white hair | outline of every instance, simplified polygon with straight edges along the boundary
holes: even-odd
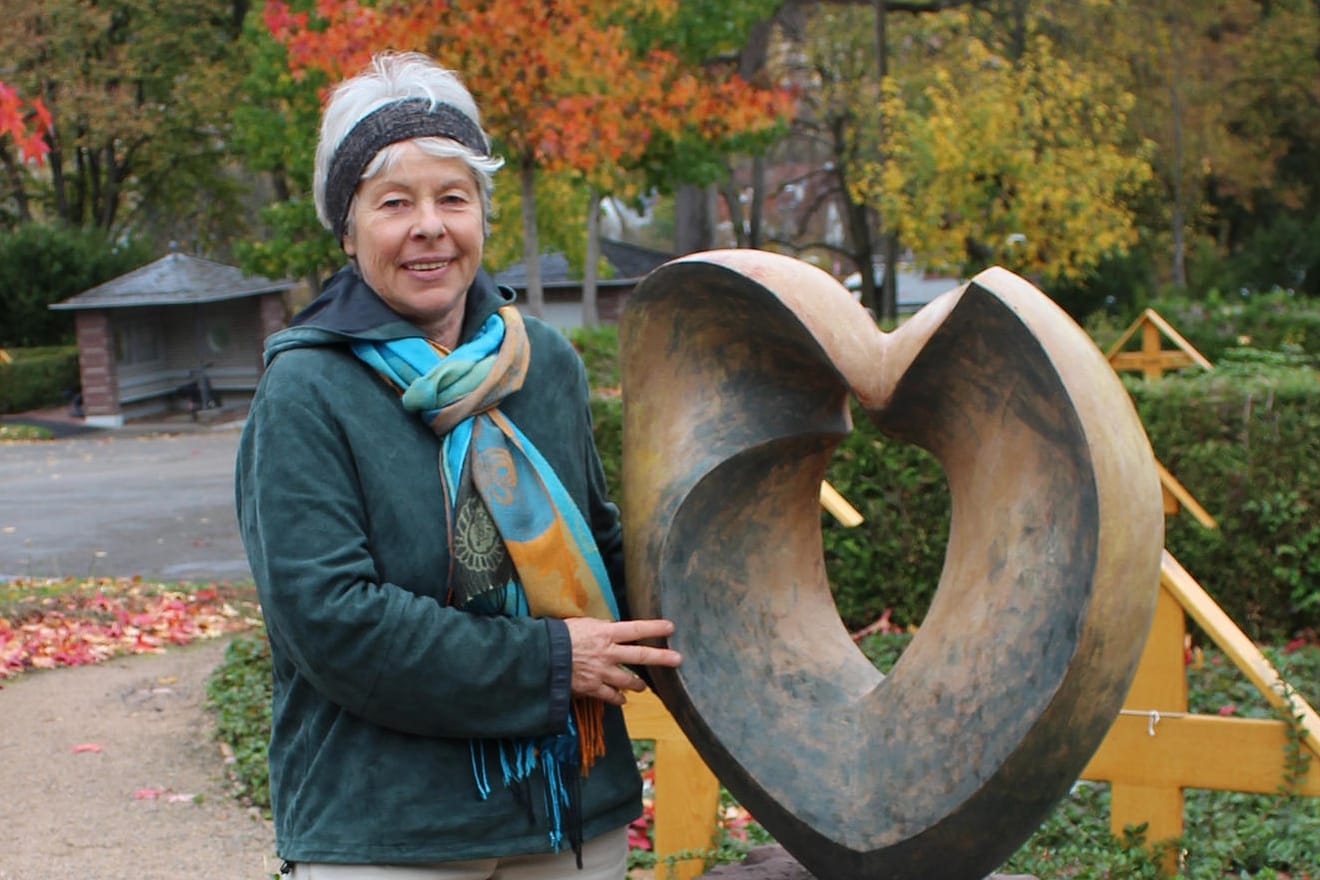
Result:
[[[428,98],[433,105],[446,103],[469,117],[480,130],[480,115],[474,98],[454,71],[441,67],[421,53],[378,53],[363,71],[338,85],[330,96],[323,114],[314,162],[313,193],[318,219],[327,229],[334,230],[334,219],[328,216],[325,191],[331,164],[338,149],[353,128],[368,115],[385,105],[411,98]],[[408,141],[429,155],[441,158],[462,158],[471,170],[478,185],[487,231],[491,210],[492,174],[504,164],[502,159],[482,155],[452,139],[440,137],[422,137]],[[385,146],[367,164],[359,180],[369,179],[387,170],[396,162],[401,146],[401,142]],[[352,204],[350,200],[349,215],[351,224]]]

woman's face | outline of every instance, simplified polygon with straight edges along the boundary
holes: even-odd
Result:
[[[343,244],[345,252],[355,259],[365,282],[395,311],[419,327],[430,338],[451,349],[457,344],[462,323],[465,295],[481,264],[484,240],[484,217],[479,188],[471,171],[461,158],[435,158],[404,142],[392,167],[359,184]]]

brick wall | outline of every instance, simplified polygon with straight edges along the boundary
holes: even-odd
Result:
[[[109,312],[87,309],[76,314],[76,328],[84,414],[89,417],[108,416],[118,416],[120,412],[118,397],[118,380],[113,347],[114,343]]]

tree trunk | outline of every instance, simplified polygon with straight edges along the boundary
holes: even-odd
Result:
[[[544,300],[539,258],[539,249],[535,205],[534,185],[535,181],[535,166],[530,158],[524,158],[520,166],[521,202],[521,215],[524,238],[524,261],[526,272],[526,285],[527,307],[529,313],[539,318],[544,316]]]
[[[891,326],[897,323],[897,278],[899,258],[899,242],[896,234],[892,232],[885,232],[882,241],[885,269],[882,286],[878,291],[878,306],[876,313],[881,321]]]
[[[763,222],[766,182],[766,165],[764,156],[759,154],[752,159],[752,199],[749,208],[749,225],[748,246],[752,248],[761,248],[764,239]]]
[[[0,162],[3,162],[10,185],[10,190],[16,206],[19,223],[26,223],[32,220],[29,201],[25,190],[23,176],[19,165],[7,145],[0,149]]]
[[[850,198],[846,198],[846,211],[850,234],[853,244],[852,251],[861,279],[861,304],[874,315],[879,315],[878,299],[875,281],[875,263],[869,219],[869,213],[865,204],[855,202]]]
[[[739,74],[749,82],[764,81],[769,49],[774,30],[774,21],[767,19],[754,24],[739,55]],[[759,153],[752,157],[751,180],[751,200],[746,212],[746,247],[760,248],[764,240],[764,211],[766,180],[766,165],[764,155]],[[740,246],[743,236],[740,228],[739,232]]]
[[[731,168],[729,168],[727,177],[721,189],[721,193],[731,225],[734,238],[734,246],[738,248],[748,247],[747,237],[748,219],[744,211],[740,188]]]
[[[715,243],[715,233],[714,186],[700,187],[686,183],[675,192],[675,252],[680,255],[712,249]]]
[[[587,238],[582,290],[582,326],[588,328],[593,328],[599,325],[597,286],[597,271],[600,249],[600,197],[597,189],[593,185],[589,190],[589,201],[587,217]]]
[[[1172,128],[1172,169],[1173,201],[1171,222],[1172,226],[1172,282],[1181,287],[1186,287],[1185,244],[1185,225],[1186,221],[1184,175],[1182,101],[1179,89],[1180,82],[1179,55],[1175,24],[1171,30],[1172,50],[1170,54],[1169,71],[1170,112]]]

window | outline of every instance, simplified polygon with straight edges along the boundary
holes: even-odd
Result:
[[[161,336],[159,319],[141,318],[117,324],[114,333],[115,362],[124,366],[150,363],[161,359]]]

